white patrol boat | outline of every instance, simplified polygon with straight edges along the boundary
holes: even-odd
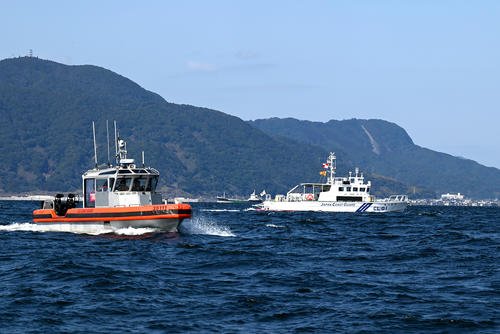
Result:
[[[407,206],[407,195],[397,195],[382,199],[377,200],[370,194],[371,186],[371,181],[365,182],[363,175],[357,167],[354,175],[350,172],[348,177],[335,177],[336,169],[336,157],[334,153],[330,153],[327,162],[323,164],[324,170],[320,174],[327,177],[327,183],[302,183],[292,188],[286,195],[276,195],[274,200],[268,195],[264,202],[254,206],[258,209],[266,211],[311,211],[334,212],[354,212],[358,213],[367,212],[383,212],[404,211]]]

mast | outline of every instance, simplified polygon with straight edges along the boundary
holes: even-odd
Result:
[[[111,166],[110,161],[110,155],[109,138],[109,131],[108,120],[106,120],[106,124],[107,140],[107,164],[109,168]]]
[[[95,127],[95,123],[93,120],[92,124],[93,130],[93,136],[94,152],[95,164],[95,168],[98,169],[98,164],[97,153],[96,142]]]
[[[328,158],[328,163],[330,171],[329,180],[329,182],[332,186],[334,184],[334,180],[336,171],[336,157],[334,152],[330,152],[330,154]]]
[[[118,165],[118,143],[117,132],[117,128],[116,121],[114,121],[114,129],[115,145],[115,156],[116,162]]]

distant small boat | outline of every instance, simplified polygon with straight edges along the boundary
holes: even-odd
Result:
[[[175,204],[186,203],[195,203],[199,202],[199,199],[197,198],[190,198],[180,197],[176,197],[174,198],[174,202]]]
[[[246,200],[249,202],[255,203],[259,203],[263,201],[262,197],[260,197],[265,195],[265,191],[264,191],[259,195],[256,194],[255,189],[251,195],[250,193],[250,197]]]
[[[223,196],[217,196],[216,198],[216,202],[219,203],[231,204],[232,203],[244,203],[247,201],[242,199],[232,198],[226,197],[226,195],[224,191]]]

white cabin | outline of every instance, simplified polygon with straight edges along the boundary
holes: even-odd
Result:
[[[137,167],[134,163],[134,159],[127,159],[126,143],[122,140],[119,140],[119,146],[117,166],[112,166],[102,169],[96,168],[89,170],[82,175],[83,183],[83,207],[86,208],[138,206],[156,204],[163,204],[162,195],[155,192],[159,177],[159,173],[156,169],[149,167]]]
[[[374,198],[370,195],[371,185],[371,181],[365,182],[363,174],[356,168],[354,175],[350,172],[348,177],[335,177],[336,169],[336,158],[334,153],[330,153],[327,162],[323,165],[328,171],[328,179],[326,183],[301,183],[290,190],[285,197],[276,197],[276,201],[286,201],[290,202],[297,201],[320,201],[343,202],[373,202]]]

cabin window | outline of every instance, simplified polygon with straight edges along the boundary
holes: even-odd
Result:
[[[126,177],[128,178],[118,178],[116,183],[115,190],[116,191],[128,191],[132,182],[132,178],[130,177]]]
[[[97,191],[102,192],[107,192],[109,187],[108,186],[108,180],[106,179],[97,179],[96,182],[96,187]]]
[[[322,188],[322,192],[326,192],[330,191],[331,187],[330,185],[323,185]]]
[[[354,202],[360,202],[362,201],[362,197],[354,196],[337,196],[337,201]]]
[[[369,192],[370,192],[370,187],[368,187],[366,191]]]
[[[114,178],[110,178],[109,181],[109,190],[110,192],[113,188],[114,184],[114,180],[116,180]]]
[[[158,181],[158,176],[153,176],[148,183],[150,188],[148,189],[147,187],[146,191],[156,192],[155,191]]]
[[[360,192],[365,192],[366,189],[363,187],[361,189],[360,187]]]
[[[132,187],[132,191],[146,191],[148,182],[148,178],[144,177],[140,177],[134,179]]]
[[[344,187],[339,187],[339,191],[342,192],[344,191]]]
[[[358,191],[358,188],[357,187],[353,187],[353,191],[356,192]]]
[[[348,192],[352,191],[351,190],[351,187],[347,187],[346,190]]]
[[[108,175],[115,174],[116,172],[116,170],[113,170],[111,171],[102,172],[98,175]]]
[[[91,178],[93,179],[85,179],[84,186],[84,193],[85,207],[91,207],[91,208],[95,207],[95,179]]]
[[[144,169],[134,169],[133,171],[134,173],[143,174],[147,173],[148,172]]]

